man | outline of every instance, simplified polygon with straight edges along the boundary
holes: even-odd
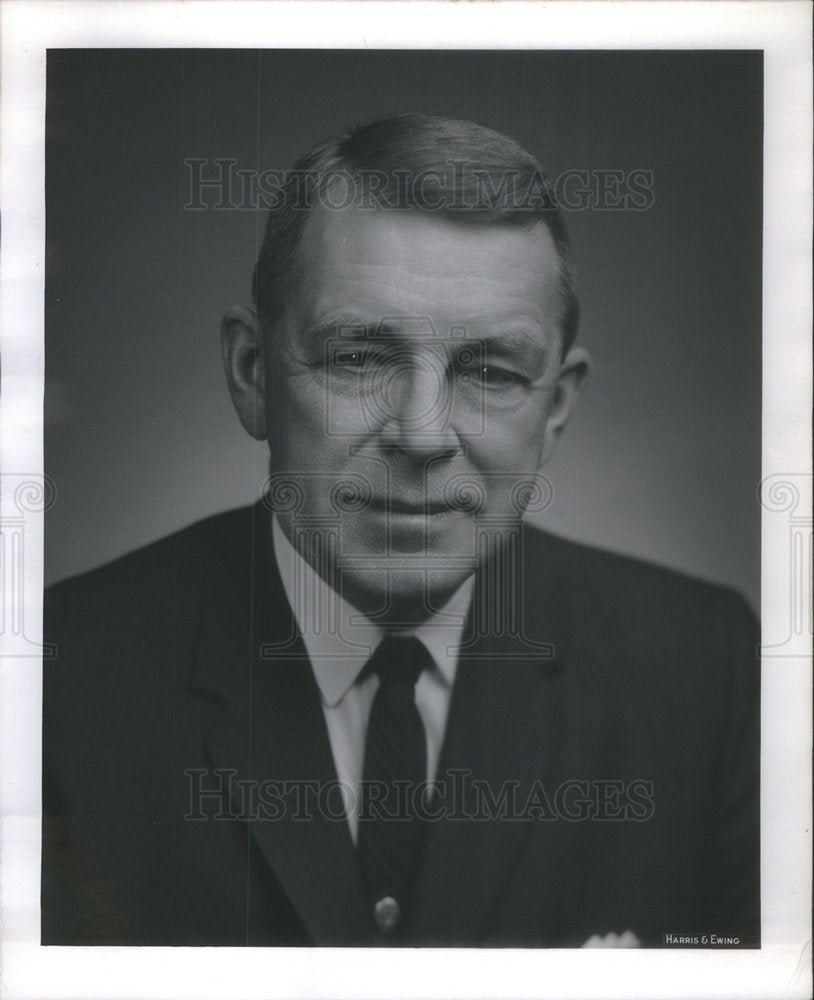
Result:
[[[315,147],[292,170],[271,213],[255,275],[255,309],[233,308],[223,321],[223,352],[230,391],[244,428],[270,445],[269,490],[256,506],[210,519],[51,591],[44,630],[59,652],[45,668],[43,942],[61,944],[571,946],[600,942],[660,946],[715,935],[730,944],[758,945],[757,683],[754,621],[737,595],[665,570],[565,542],[522,525],[523,513],[541,499],[539,473],[568,419],[588,369],[588,355],[574,343],[578,312],[568,240],[537,161],[515,142],[476,124],[410,114],[377,121]]]

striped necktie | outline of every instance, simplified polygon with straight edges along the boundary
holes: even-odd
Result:
[[[392,936],[402,922],[409,893],[411,872],[418,852],[421,826],[415,803],[427,792],[427,752],[424,726],[415,704],[415,684],[424,669],[434,663],[425,646],[416,637],[386,636],[370,659],[367,669],[377,672],[380,683],[372,704],[365,746],[358,843],[358,857],[364,885],[376,928],[384,936]]]

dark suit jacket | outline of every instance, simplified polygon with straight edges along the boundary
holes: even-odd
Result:
[[[363,896],[348,825],[318,796],[336,777],[318,692],[272,558],[268,510],[259,506],[214,517],[46,593],[45,641],[57,644],[57,656],[45,664],[42,931],[43,944],[316,945],[413,944],[456,946],[574,946],[596,933],[632,931],[647,945],[662,945],[664,935],[722,934],[758,946],[758,682],[755,621],[736,594],[665,570],[526,530],[521,632],[470,614],[438,775],[444,779],[444,818],[427,823],[405,924],[396,941],[379,939]]]

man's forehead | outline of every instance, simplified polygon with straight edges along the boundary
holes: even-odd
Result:
[[[307,320],[306,329],[379,325],[385,320],[404,334],[414,332],[417,317],[466,326],[481,335],[498,323],[508,335],[535,336],[547,323],[559,276],[557,254],[547,226],[539,223],[529,227],[500,223],[462,222],[429,213],[353,209],[339,212],[316,211],[305,232],[298,254],[301,319]]]
[[[515,250],[524,256],[531,254],[537,262],[556,262],[557,254],[549,229],[540,218],[524,223],[515,219],[481,221],[473,214],[410,209],[394,209],[352,206],[340,209],[317,207],[312,210],[304,227],[300,247],[309,258],[329,254],[339,246],[361,250],[365,244],[375,243],[378,251],[386,251],[385,261],[408,255],[418,242],[428,249],[436,248],[445,250],[454,245],[461,252],[472,252],[479,248],[486,255]]]

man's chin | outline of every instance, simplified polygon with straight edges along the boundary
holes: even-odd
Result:
[[[340,572],[342,596],[367,616],[377,621],[395,623],[424,621],[442,608],[454,593],[474,571],[475,566],[466,564],[452,568],[441,566],[437,560],[430,566],[418,559],[392,556],[385,560],[377,561],[377,567],[361,571],[341,559]]]

